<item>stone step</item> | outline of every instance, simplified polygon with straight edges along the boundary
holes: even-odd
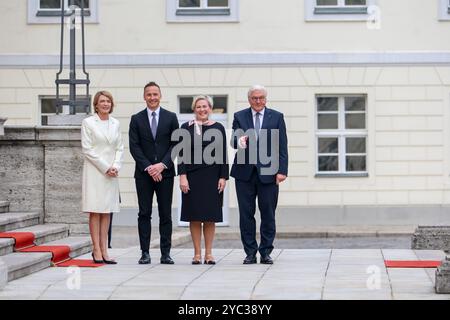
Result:
[[[29,212],[25,213],[15,212],[7,212],[9,213],[4,213],[0,215],[0,232],[4,232],[27,227],[33,226],[39,224],[39,213]]]
[[[11,204],[7,201],[0,201],[0,214],[1,214],[5,213],[9,211],[9,204]]]
[[[65,225],[51,224],[46,224],[44,225],[37,225],[29,227],[14,230],[10,230],[10,232],[31,232],[35,234],[35,244],[38,245],[48,242],[61,239],[68,237],[69,233],[69,226]],[[0,238],[0,256],[8,254],[14,252],[14,239]]]
[[[6,265],[2,260],[0,256],[0,290],[5,287],[8,281],[8,270]]]
[[[11,253],[0,258],[4,265],[6,265],[8,272],[8,282],[31,274],[52,266],[51,265],[52,253],[22,253],[18,252],[16,253]],[[71,252],[70,256],[73,258],[77,257],[91,251],[91,242],[89,237],[70,237],[42,244],[43,245],[67,245],[71,247]]]
[[[73,258],[83,255],[92,251],[92,242],[90,237],[88,236],[84,237],[80,236],[71,236],[69,237],[49,242],[44,245],[68,245],[71,249],[70,257]]]

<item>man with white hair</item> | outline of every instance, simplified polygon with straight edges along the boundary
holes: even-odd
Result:
[[[251,107],[234,113],[232,145],[237,151],[230,175],[235,178],[238,203],[239,207],[241,240],[246,254],[243,264],[253,264],[257,262],[256,253],[260,252],[260,263],[272,265],[273,261],[270,255],[273,249],[273,242],[276,234],[275,215],[279,191],[279,184],[286,179],[288,172],[288,145],[285,121],[282,113],[266,107],[267,90],[263,86],[255,85],[248,90],[248,100]],[[259,246],[256,239],[256,223],[255,219],[256,203],[256,197],[258,201],[258,206],[261,216],[261,223],[260,228],[261,240]]]

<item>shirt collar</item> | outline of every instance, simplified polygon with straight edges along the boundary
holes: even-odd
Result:
[[[265,111],[266,107],[265,107],[260,111],[259,112],[260,114],[263,118]],[[255,117],[257,112],[252,108],[251,109],[253,118],[254,117]]]
[[[156,117],[159,117],[159,115],[161,107],[160,106],[154,111],[155,113],[156,113]],[[147,107],[147,112],[149,117],[153,116],[152,115],[152,113],[153,111],[151,110]]]

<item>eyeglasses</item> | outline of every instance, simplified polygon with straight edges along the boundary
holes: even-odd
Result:
[[[252,102],[253,101],[264,100],[267,98],[265,97],[251,97]]]

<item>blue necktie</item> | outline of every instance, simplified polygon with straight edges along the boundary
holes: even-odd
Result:
[[[154,140],[156,138],[157,126],[156,117],[156,113],[154,112],[152,112],[151,129]]]
[[[259,135],[259,134],[261,126],[260,117],[261,115],[258,111],[255,115],[256,119],[255,120],[255,126],[256,136],[258,139]]]

